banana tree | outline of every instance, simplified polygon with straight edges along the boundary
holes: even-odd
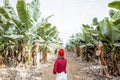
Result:
[[[12,48],[9,46],[13,45],[14,46],[13,49],[16,45],[17,43],[18,45],[18,40],[22,39],[25,37],[21,34],[19,34],[15,31],[18,31],[17,26],[18,28],[17,24],[18,25],[20,26],[19,21],[16,20],[18,20],[13,8],[10,6],[12,5],[10,5],[8,0],[4,0],[4,6],[2,7],[0,7],[0,14],[1,20],[0,18],[1,35],[0,33],[1,37],[0,39],[1,43],[0,45],[2,48],[0,49],[7,50],[9,49],[4,49],[8,47],[8,48]],[[5,52],[7,52],[6,50]],[[11,51],[10,53],[12,53]]]
[[[118,68],[117,68],[117,61],[116,62],[117,50],[116,50],[116,47],[120,47],[115,44],[119,44],[120,37],[119,36],[120,36],[119,32],[120,32],[120,6],[119,6],[120,5],[120,1],[114,1],[108,4],[109,7],[117,9],[117,10],[112,10],[113,12],[112,12],[113,13],[111,17],[111,20],[113,22],[114,25],[113,26],[115,26],[117,29],[116,29],[117,34],[116,34],[118,36],[114,37],[115,35],[112,36],[114,38],[112,39],[115,42],[113,43],[114,44],[113,47],[115,47],[115,48],[113,48],[113,51],[112,51],[112,62],[113,62],[112,67],[113,70],[112,71],[113,73],[116,74],[116,77],[117,75],[120,75]],[[115,38],[115,39],[114,39]]]
[[[67,44],[66,45],[66,49],[71,52],[75,52],[76,54],[75,48],[74,50],[75,46],[74,43],[75,45],[75,40],[71,37]]]
[[[82,43],[81,47],[85,46],[84,47],[85,51],[84,49],[85,53],[84,51],[85,60],[88,61],[89,61],[88,57],[88,53],[89,47],[90,47],[94,46],[93,41],[94,43],[92,36],[92,35],[88,30],[92,28],[88,25],[84,25],[83,23],[82,28],[82,35],[80,36],[81,38],[81,45]]]
[[[76,35],[71,36],[71,37],[68,44],[67,43],[66,48],[72,49],[70,48],[74,49],[76,50],[74,50],[77,56],[78,56],[82,55],[80,56],[85,57],[85,60],[88,61],[88,47],[90,47],[89,43],[90,45],[90,41],[92,44],[92,38],[90,33],[85,30],[87,29],[88,29],[88,25],[82,25],[84,26],[83,30],[85,31],[81,33],[77,33]],[[82,48],[86,49],[84,50],[85,52],[84,53],[80,51],[82,50],[80,49],[84,49]],[[86,28],[86,29],[85,29],[85,28]]]
[[[27,46],[28,46],[28,51],[30,55],[31,44],[32,46],[31,42],[32,44],[31,40],[32,42],[32,37],[34,33],[37,29],[37,26],[40,22],[37,21],[39,17],[38,17],[40,12],[39,7],[40,3],[39,5],[39,0],[34,0],[30,3],[26,4],[24,0],[18,0],[17,2],[16,9],[17,7],[17,12],[18,14],[15,13],[14,9],[10,4],[8,0],[4,0],[4,2],[5,6],[1,7],[0,8],[1,24],[1,26],[5,28],[5,29],[9,29],[7,28],[12,25],[14,27],[15,31],[14,34],[10,37],[14,37],[12,36],[15,35],[15,37],[20,35],[21,36],[19,37],[24,36],[24,39],[23,37],[18,40],[14,39],[16,40],[17,43],[18,41],[18,49],[21,44],[25,44],[24,47]],[[22,55],[22,52],[18,52],[20,51],[17,52],[21,54],[19,55]],[[4,20],[7,21],[3,23],[2,21]],[[8,30],[9,32],[13,30]],[[7,33],[8,37],[10,34],[8,35]]]
[[[44,63],[47,61],[47,52],[48,48],[52,42],[52,40],[56,35],[57,34],[58,34],[56,27],[52,26],[48,21],[48,20],[50,17],[47,18],[42,20],[43,22],[41,23],[45,23],[40,25],[42,26],[37,29],[38,34],[37,32],[37,35],[41,38],[43,39],[42,46],[43,44],[43,54],[42,59]]]
[[[24,31],[24,35],[25,35],[28,48],[28,55],[29,53],[28,58],[28,64],[30,61],[30,56],[31,46],[33,42],[34,31],[35,32],[36,32],[38,27],[37,25],[41,23],[39,22],[38,21],[39,16],[40,12],[40,9],[39,11],[40,4],[39,0],[34,0],[30,3],[26,4],[24,0],[18,0],[16,8],[17,8],[17,10],[19,18],[23,25],[24,26],[19,29]]]
[[[77,56],[79,56],[79,53],[77,53],[77,49],[79,48],[79,46],[75,46],[76,43],[79,43],[79,41],[78,40],[76,40],[77,38],[76,38],[76,35],[72,35],[72,36],[70,36],[70,39],[69,42],[66,45],[67,50],[70,50],[71,52],[76,53]],[[76,41],[78,41],[76,42]],[[76,48],[77,48],[77,49]]]
[[[75,52],[78,58],[80,55],[80,38],[79,40],[80,33],[79,33],[73,36],[71,36],[71,41],[70,39],[71,43],[71,44],[75,45],[74,46],[73,50],[75,47]]]
[[[94,23],[98,23],[96,25],[96,30],[95,31],[97,32],[98,36],[98,40],[102,41],[105,48],[105,50],[107,53],[111,53],[112,57],[112,59],[113,63],[112,61],[113,67],[112,65],[113,71],[112,70],[113,74],[116,70],[118,70],[116,65],[115,67],[116,63],[116,59],[115,61],[116,57],[115,59],[116,52],[115,51],[115,47],[114,43],[118,42],[118,41],[120,38],[120,31],[118,27],[111,21],[107,20],[109,19],[107,18],[103,19],[102,21],[98,22],[97,21]],[[106,61],[106,62],[108,61],[104,60],[104,57],[103,59],[101,54],[101,61]],[[111,54],[106,54],[109,55]],[[108,67],[108,64],[107,65]]]

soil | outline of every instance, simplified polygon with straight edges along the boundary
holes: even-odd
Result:
[[[46,64],[39,63],[39,65],[37,66],[27,66],[23,65],[22,67],[8,67],[4,66],[6,67],[1,67],[0,70],[0,80],[55,80],[55,76],[57,76],[53,74],[53,66],[54,62],[57,57],[57,55],[51,54],[49,57],[48,62],[44,63]],[[65,57],[67,60],[67,71],[68,79],[66,80],[120,80],[120,77],[113,77],[115,76],[109,77],[110,78],[104,76],[100,74],[100,68],[101,66],[97,64],[92,61],[87,62],[83,61],[82,61],[80,57],[76,57],[75,54],[76,53],[65,52]]]

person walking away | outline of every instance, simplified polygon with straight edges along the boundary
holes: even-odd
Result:
[[[58,52],[58,57],[55,61],[54,63],[53,74],[56,74],[56,80],[67,80],[67,72],[66,71],[67,61],[64,57],[64,49],[60,49]]]

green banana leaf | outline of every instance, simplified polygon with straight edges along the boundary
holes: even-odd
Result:
[[[112,23],[116,25],[120,24],[120,19],[117,19],[117,20]]]
[[[31,27],[30,18],[27,8],[25,1],[26,0],[18,0],[16,8],[17,8],[18,15],[21,22],[24,24],[26,29],[29,29]]]
[[[6,19],[10,19],[10,17],[7,12],[6,12],[4,7],[0,7],[0,14],[4,16]]]
[[[38,18],[40,14],[40,8],[39,10],[40,6],[40,1],[38,0],[34,0],[29,4],[28,5],[29,14],[31,17],[32,18],[35,20],[33,21],[37,21]]]
[[[17,35],[11,34],[13,35],[3,35],[3,37],[13,39],[20,39],[25,37],[22,35]]]
[[[99,24],[101,26],[99,26],[101,30],[100,32],[104,37],[105,39],[111,41],[115,41],[120,39],[120,32],[118,27],[114,26],[114,24],[107,19],[102,20]],[[116,35],[117,35],[117,36],[116,37]]]
[[[118,12],[114,12],[114,14],[111,18],[114,24],[116,25],[120,24],[120,11],[116,11]]]
[[[0,14],[6,18],[6,19],[10,19],[13,18],[18,20],[17,17],[16,13],[15,13],[14,9],[10,4],[9,0],[4,0],[4,6],[2,7],[0,7]]]
[[[0,23],[1,26],[5,33],[10,27],[11,25],[12,27],[12,25],[9,21],[4,24]]]
[[[92,24],[93,25],[97,25],[98,23],[98,21],[96,17],[94,19],[93,17]]]
[[[108,6],[112,8],[114,8],[120,10],[120,1],[114,1],[108,4]]]

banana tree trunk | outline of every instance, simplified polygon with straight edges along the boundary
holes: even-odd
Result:
[[[108,65],[105,53],[102,51],[100,55],[100,59],[102,67],[102,73],[107,76],[109,75],[108,69]]]
[[[27,44],[28,51],[28,55],[27,62],[28,60],[28,65],[30,65],[31,55],[31,44],[29,40],[28,42],[28,46]]]
[[[33,65],[37,65],[36,59],[37,61],[37,55],[35,51],[33,52],[32,53]]]
[[[114,51],[112,54],[112,72],[113,74],[111,75],[118,76],[120,75],[117,65],[116,54]]]
[[[109,74],[108,70],[109,72],[108,68],[107,57],[104,51],[104,47],[102,42],[101,41],[97,43],[97,49],[99,50],[96,51],[97,57],[98,55],[101,63],[102,68],[101,73],[107,76],[109,76]]]
[[[4,63],[3,60],[4,59],[0,54],[0,69]]]
[[[18,65],[22,62],[23,58],[23,47],[24,47],[22,42],[19,42],[18,47],[18,51],[17,62],[18,60],[17,65]]]
[[[8,46],[7,48],[6,46],[4,53],[5,51],[4,55],[5,53],[4,57],[4,61],[5,65],[10,66],[8,67],[15,66],[16,65],[16,61],[14,55],[14,47],[12,46]]]
[[[33,60],[32,59],[33,65],[37,65],[37,59],[39,56],[39,43],[36,43],[32,48],[31,52],[32,50],[32,58]]]
[[[44,64],[47,60],[47,45],[43,51],[43,54],[42,59]]]
[[[86,46],[85,48],[85,61],[89,61],[88,56],[88,51]]]
[[[80,55],[80,51],[79,46],[76,46],[76,54],[78,58]]]

